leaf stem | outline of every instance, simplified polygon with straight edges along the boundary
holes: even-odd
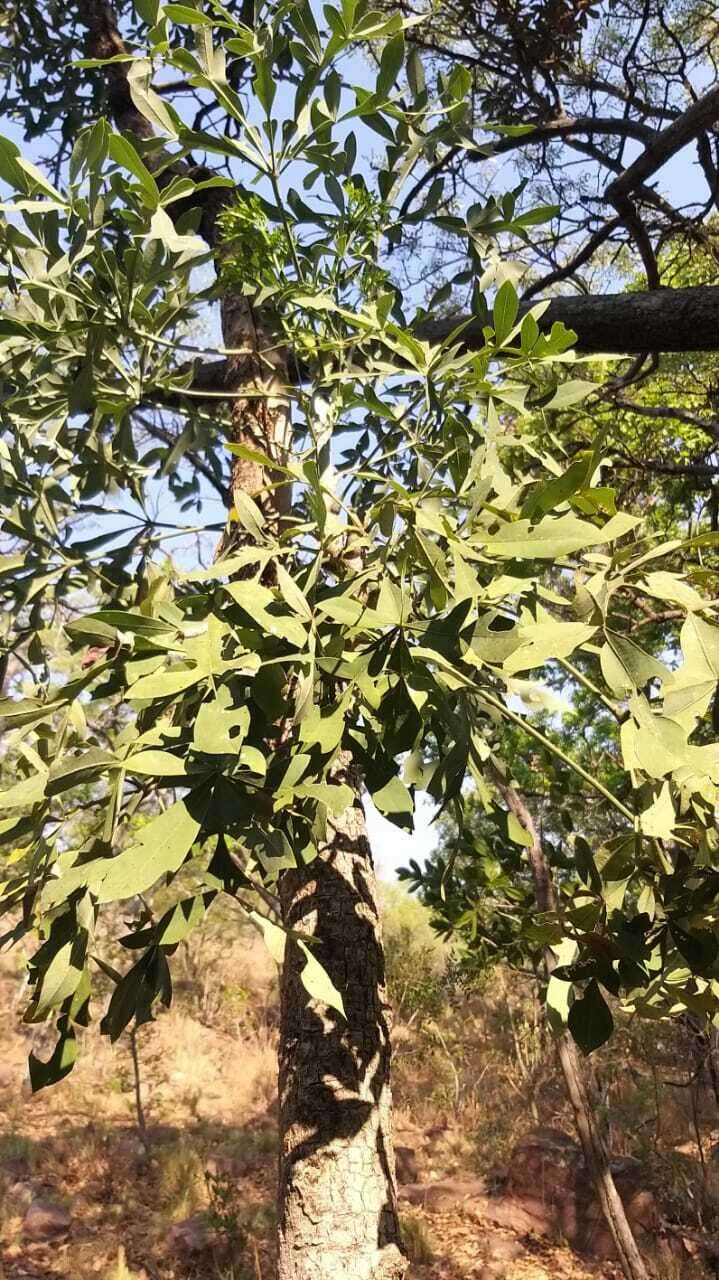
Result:
[[[563,666],[576,681],[581,684],[604,704],[619,723],[622,719],[621,714],[614,703],[578,668],[571,662],[566,659],[558,659],[559,665]]]
[[[482,699],[497,710],[505,717],[520,727],[571,769],[601,795],[634,826],[635,822],[635,815],[624,803],[615,797],[597,778],[593,776],[576,761],[550,740],[530,723],[512,711],[502,702],[483,689],[478,692]]]

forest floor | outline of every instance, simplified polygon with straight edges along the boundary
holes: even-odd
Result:
[[[33,1096],[24,1082],[28,1050],[48,1051],[35,1028],[18,1028],[13,1008],[16,985],[0,981],[0,1006],[5,1012],[0,1033],[0,1280],[91,1280],[273,1280],[272,1252],[275,1172],[274,1054],[270,1036],[245,1044],[174,1010],[137,1034],[147,1128],[144,1140],[138,1127],[131,1054],[125,1042],[112,1049],[93,1034],[76,1070],[60,1086]],[[463,1211],[434,1213],[411,1209],[411,1231],[417,1258],[411,1273],[417,1280],[480,1280],[484,1265],[487,1228],[472,1217],[470,1204]],[[509,1243],[499,1273],[508,1280],[578,1280],[618,1274],[609,1263],[588,1269],[569,1250],[499,1231]],[[26,1213],[33,1202],[48,1210],[50,1240],[28,1239]]]

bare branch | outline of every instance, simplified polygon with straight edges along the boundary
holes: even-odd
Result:
[[[607,198],[613,203],[633,192],[687,144],[712,127],[719,119],[719,85],[710,90],[687,108],[681,115],[663,130],[656,134],[644,151],[607,189]]]

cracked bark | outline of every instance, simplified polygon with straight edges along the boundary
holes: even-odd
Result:
[[[286,926],[318,940],[315,953],[343,997],[347,1020],[308,996],[299,977],[305,960],[296,943],[288,941],[281,985],[281,1031],[279,1065],[281,1150],[280,1165],[279,1280],[401,1280],[408,1265],[400,1250],[391,1126],[390,1057],[390,1014],[385,985],[384,960],[373,864],[360,798],[332,824],[330,840],[310,865],[283,873],[280,890]],[[342,766],[345,779],[352,771],[345,756]]]
[[[286,464],[291,445],[292,432],[289,401],[286,392],[288,377],[288,360],[286,351],[278,341],[271,317],[253,307],[249,299],[236,290],[226,288],[221,300],[223,342],[226,346],[244,353],[230,357],[224,365],[222,373],[225,388],[235,393],[231,402],[231,442],[263,453],[281,466]],[[291,487],[279,472],[272,473],[257,461],[235,456],[232,467],[231,490],[227,500],[230,506],[235,491],[245,492],[257,502],[273,532],[278,532],[281,521],[291,507]]]

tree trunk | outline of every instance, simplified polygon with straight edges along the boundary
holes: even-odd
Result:
[[[391,1126],[390,1059],[390,1012],[385,989],[384,959],[373,864],[360,798],[332,824],[329,842],[310,865],[283,873],[280,890],[286,926],[318,940],[313,952],[343,997],[346,1019],[308,995],[299,977],[306,958],[296,943],[288,940],[282,977],[279,1065],[280,1111],[279,1280],[400,1280],[408,1265],[400,1250]]]
[[[330,828],[330,840],[312,865],[284,873],[280,887],[286,925],[318,939],[317,956],[343,996],[347,1021],[308,996],[299,977],[305,958],[297,945],[289,941],[283,970],[279,1059],[280,1091],[279,1280],[401,1280],[407,1264],[400,1250],[391,1126],[390,1063],[390,1025],[374,873],[362,806],[358,799]],[[287,395],[288,359],[273,330],[272,318],[238,291],[226,287],[221,298],[223,342],[236,353],[221,363],[222,387],[232,394],[232,439],[284,465],[291,442],[291,420]],[[234,458],[231,501],[245,493],[259,506],[269,531],[277,534],[291,507],[291,487],[284,476],[250,458]],[[88,55],[103,58],[126,52],[111,0],[80,0],[78,15],[88,29]],[[111,112],[117,126],[143,139],[152,133],[145,120],[134,108],[123,62],[106,68]],[[211,193],[203,210],[202,233],[210,245],[216,245],[216,215],[228,193]],[[230,523],[218,554],[223,554],[236,536]],[[348,779],[353,772],[347,758],[341,766]]]
[[[390,1012],[385,989],[384,959],[373,866],[357,778],[347,755],[334,770],[353,786],[355,801],[344,814],[328,823],[328,841],[312,864],[283,872],[279,883],[284,926],[318,941],[314,953],[343,998],[346,1020],[328,1006],[309,997],[300,977],[307,955],[289,938],[282,972],[279,1048],[279,1280],[400,1280],[407,1264],[400,1250],[391,1126],[390,1061]],[[283,464],[291,437],[289,406],[281,390],[287,379],[286,359],[269,323],[244,297],[228,292],[222,302],[225,345],[248,352],[231,360],[230,383],[237,392],[232,406],[233,441],[256,448]],[[254,497],[270,526],[277,528],[292,504],[287,483],[268,489],[274,479],[260,463],[238,457],[233,468],[232,487]]]
[[[648,1280],[649,1274],[639,1251],[620,1196],[615,1185],[603,1140],[595,1120],[591,1102],[587,1093],[581,1060],[575,1044],[568,1031],[557,1040],[557,1055],[571,1105],[587,1168],[617,1251],[622,1270],[628,1280]]]
[[[649,1280],[649,1274],[639,1251],[611,1172],[607,1150],[596,1122],[591,1101],[587,1091],[583,1066],[576,1045],[569,1032],[565,1031],[556,1041],[557,1056],[572,1109],[587,1169],[614,1243],[623,1273],[628,1280]],[[518,792],[496,772],[495,779],[507,806],[525,829],[532,840],[528,852],[537,906],[540,912],[556,911],[557,903],[551,873],[533,817]],[[545,952],[545,964],[549,976],[556,966],[556,957],[548,947]]]

